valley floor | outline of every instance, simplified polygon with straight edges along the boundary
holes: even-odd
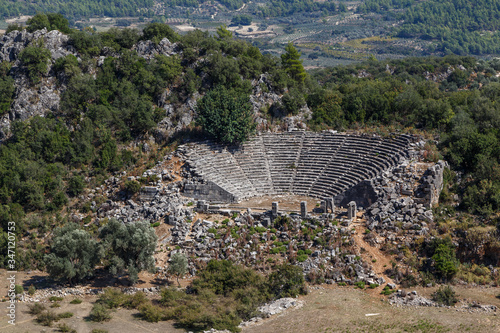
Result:
[[[387,297],[353,288],[354,287],[322,286],[311,286],[309,294],[299,298],[305,302],[302,308],[290,309],[281,314],[273,316],[252,326],[243,328],[242,332],[254,333],[277,332],[320,332],[324,333],[333,332],[500,332],[500,319],[496,312],[470,312],[460,307],[475,301],[481,304],[491,304],[500,307],[499,288],[486,288],[478,287],[470,288],[458,286],[454,287],[460,299],[455,308],[417,307],[396,307],[389,304]],[[137,317],[137,311],[121,309],[113,312],[111,321],[100,323],[94,323],[86,320],[96,296],[87,296],[81,304],[68,304],[74,298],[66,297],[60,308],[54,309],[56,313],[68,311],[75,313],[72,318],[62,320],[58,323],[64,323],[80,332],[89,332],[93,329],[102,329],[110,332],[184,332],[175,328],[172,322],[148,323]],[[17,310],[17,326],[7,325],[6,308],[8,303],[0,303],[0,332],[58,332],[57,323],[51,328],[39,326],[27,312],[27,304],[19,302]],[[428,297],[436,288],[414,288],[420,294]]]

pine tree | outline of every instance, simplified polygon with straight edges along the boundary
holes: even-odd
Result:
[[[281,55],[282,65],[292,78],[298,82],[302,83],[306,77],[306,73],[302,64],[302,60],[300,60],[301,52],[300,54],[294,46],[292,42],[289,42],[285,49],[286,53]]]

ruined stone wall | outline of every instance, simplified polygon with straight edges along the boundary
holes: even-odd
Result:
[[[184,187],[183,195],[198,200],[206,200],[212,202],[235,202],[236,200],[234,196],[216,184],[212,182],[208,182],[206,183],[202,183],[186,184]]]
[[[429,209],[439,204],[439,197],[441,192],[443,188],[443,177],[444,169],[448,167],[448,163],[445,161],[439,161],[438,163],[430,167],[425,173],[422,179],[422,190],[425,194],[425,204]]]
[[[378,200],[378,195],[373,186],[371,180],[365,180],[344,192],[335,197],[335,204],[338,206],[347,207],[348,203],[352,201],[356,202],[357,207],[366,208],[370,206]]]

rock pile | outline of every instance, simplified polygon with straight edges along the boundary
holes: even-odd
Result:
[[[299,308],[303,306],[303,301],[300,301],[294,298],[282,298],[277,300],[263,305],[258,308],[258,312],[259,311],[266,317],[281,313],[286,310],[292,307],[296,307]]]
[[[398,307],[407,306],[414,306],[412,307],[421,306],[438,306],[438,304],[433,301],[426,298],[417,294],[416,290],[408,293],[403,290],[398,290],[398,292],[392,295],[389,300],[390,304]]]
[[[151,41],[139,41],[133,48],[137,53],[141,57],[148,60],[154,59],[155,55],[162,55],[169,56],[176,55],[182,51],[178,48],[178,43],[172,43],[166,38],[164,38],[157,44]]]

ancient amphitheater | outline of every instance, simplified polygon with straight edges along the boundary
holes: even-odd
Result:
[[[193,173],[205,181],[205,187],[198,185],[186,186],[185,193],[195,198],[237,202],[251,197],[282,194],[290,194],[318,198],[335,197],[364,180],[372,179],[408,158],[408,151],[412,140],[412,136],[402,135],[385,138],[372,135],[354,135],[325,132],[318,133],[297,131],[277,134],[269,133],[258,135],[239,147],[222,145],[209,141],[187,144],[180,148],[187,157],[187,163]]]

